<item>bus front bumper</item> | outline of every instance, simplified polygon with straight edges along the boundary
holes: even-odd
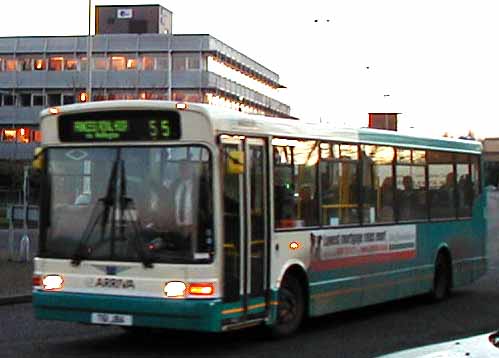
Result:
[[[92,323],[92,313],[102,313],[132,315],[133,326],[155,327],[185,330],[210,331],[214,332],[221,331],[221,312],[222,303],[220,299],[202,300],[179,300],[145,297],[106,295],[62,292],[47,292],[37,290],[33,292],[33,303],[36,319],[55,320],[88,323]]]

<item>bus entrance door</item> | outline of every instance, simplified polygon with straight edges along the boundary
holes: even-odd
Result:
[[[242,152],[244,170],[239,174],[228,173],[226,164],[223,166],[224,214],[224,302],[231,303],[230,308],[223,312],[232,317],[234,322],[242,322],[265,316],[267,311],[267,301],[266,295],[268,263],[267,259],[268,245],[268,197],[267,152],[266,143],[263,139],[255,138],[228,137],[224,136],[223,147],[225,161],[231,160],[231,152]]]

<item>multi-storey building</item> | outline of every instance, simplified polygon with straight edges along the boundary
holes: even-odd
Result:
[[[273,116],[288,117],[291,107],[275,99],[278,89],[284,87],[280,84],[278,74],[210,35],[180,35],[171,33],[171,12],[160,6],[139,6],[99,6],[96,10],[96,36],[84,36],[38,37],[9,37],[0,39],[0,191],[12,192],[14,188],[20,188],[17,178],[26,160],[30,159],[39,136],[37,129],[39,111],[46,107],[75,103],[84,99],[90,91],[92,101],[120,99],[151,99],[209,103],[233,108],[242,111]],[[88,54],[91,58],[89,68]]]

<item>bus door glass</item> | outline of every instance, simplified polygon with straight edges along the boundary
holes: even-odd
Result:
[[[250,298],[263,297],[265,293],[267,265],[267,229],[268,225],[267,206],[267,178],[266,149],[264,140],[253,138],[239,138],[224,136],[222,149],[224,158],[223,173],[224,241],[224,302],[242,301],[244,312],[251,314],[248,308]],[[228,160],[233,166],[241,165],[240,170],[228,169]]]

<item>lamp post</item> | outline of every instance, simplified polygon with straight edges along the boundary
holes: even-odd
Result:
[[[88,73],[87,86],[87,100],[90,101],[92,100],[92,77],[91,62],[92,46],[91,25],[92,5],[92,1],[90,0],[88,2],[88,27],[87,50],[87,69]]]

